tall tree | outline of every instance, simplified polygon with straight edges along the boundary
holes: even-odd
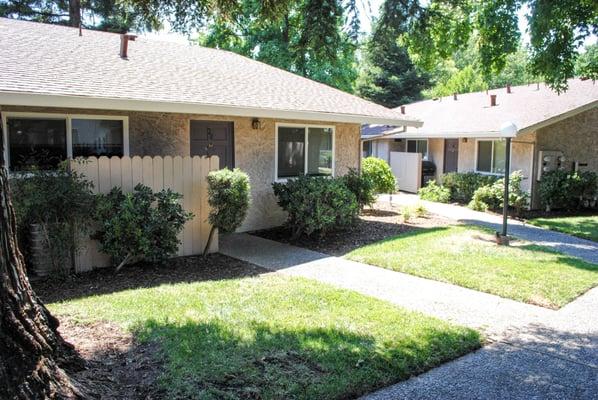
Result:
[[[375,23],[371,36],[364,46],[364,61],[356,88],[358,94],[362,97],[387,107],[395,107],[421,99],[423,90],[430,86],[428,74],[413,64],[406,49],[398,43],[399,32],[400,27]],[[383,6],[381,10],[381,19],[386,18],[386,13],[391,12],[397,14],[405,11],[397,9],[390,10]]]
[[[66,372],[81,368],[83,364],[71,345],[64,341],[57,330],[58,322],[41,303],[31,287],[26,274],[24,259],[17,246],[16,223],[14,211],[11,203],[7,175],[3,157],[3,142],[0,142],[0,383],[0,399],[85,398],[84,393]]]
[[[82,26],[86,28],[117,32],[125,32],[133,28],[150,29],[161,27],[160,21],[145,14],[134,4],[125,3],[118,0],[59,0],[55,1],[45,0],[0,0],[0,16],[22,19],[54,24],[67,25],[75,27]]]
[[[401,40],[408,45],[410,53],[416,63],[430,69],[441,59],[447,59],[457,50],[466,47],[472,33],[479,35],[477,44],[484,75],[488,76],[501,70],[505,67],[508,55],[517,52],[522,33],[518,28],[518,15],[524,6],[530,10],[526,16],[529,29],[531,58],[530,62],[532,73],[543,78],[550,86],[558,91],[567,90],[567,79],[574,76],[574,63],[581,45],[588,36],[598,34],[598,3],[594,0],[561,0],[557,2],[550,0],[432,0],[425,2],[414,0],[386,0],[398,7],[408,4],[409,13],[403,19],[388,17],[382,23],[394,26],[408,26]]]
[[[231,15],[215,16],[209,24],[207,33],[200,37],[200,44],[211,47],[226,49],[316,80],[348,92],[352,91],[354,82],[357,75],[355,59],[356,41],[356,21],[350,15],[350,9],[345,10],[342,2],[338,0],[299,0],[289,1],[281,13],[275,16],[264,16],[263,2],[256,0],[241,0],[239,9]]]

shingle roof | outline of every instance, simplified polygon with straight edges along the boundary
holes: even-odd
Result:
[[[173,104],[186,111],[194,110],[219,114],[285,117],[295,115],[311,119],[319,117],[323,120],[401,124],[405,121],[410,124],[419,122],[399,113],[330,87],[227,51],[140,37],[129,45],[129,58],[123,60],[119,55],[120,35],[83,29],[83,36],[74,28],[0,18],[0,105],[9,102],[23,102],[32,95],[60,96],[65,103],[69,99],[83,107],[89,103],[100,109],[99,99],[114,99],[113,105],[132,109],[146,103],[170,105],[162,111],[173,111]]]
[[[436,100],[427,100],[406,105],[405,109],[409,114],[423,121],[423,126],[419,128],[409,128],[403,133],[396,133],[396,137],[492,136],[497,134],[501,125],[506,122],[514,122],[520,133],[533,130],[579,111],[598,106],[598,84],[590,80],[570,79],[568,91],[559,95],[543,84],[532,84],[512,87],[510,95],[505,88],[490,90],[487,95],[485,91],[458,95],[455,101],[452,96]],[[490,94],[497,94],[496,106],[490,107]],[[385,129],[381,134],[392,134],[396,129]]]

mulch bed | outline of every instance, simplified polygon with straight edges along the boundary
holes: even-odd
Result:
[[[72,375],[93,398],[102,399],[161,399],[167,396],[158,384],[158,380],[162,373],[162,357],[159,343],[139,343],[131,333],[111,322],[78,323],[66,317],[61,317],[59,331],[68,342],[72,343],[86,362],[86,368]],[[111,293],[134,288],[159,286],[163,284],[212,280],[232,279],[262,274],[268,271],[256,266],[218,254],[213,254],[206,257],[183,257],[170,260],[167,265],[137,265],[125,267],[116,274],[113,269],[102,269],[61,279],[48,279],[31,282],[36,292],[45,303],[69,300],[94,295]]]
[[[392,206],[387,203],[377,203],[374,208],[367,208],[363,210],[356,224],[349,228],[328,233],[323,240],[316,236],[310,237],[300,237],[296,239],[291,239],[291,233],[286,227],[281,227],[251,232],[251,234],[268,239],[301,247],[335,256],[342,256],[351,251],[362,246],[390,238],[409,231],[437,226],[444,226],[450,224],[450,220],[430,214],[419,218],[414,215],[407,221],[403,221],[400,207]]]
[[[134,288],[158,286],[164,284],[229,279],[258,275],[268,271],[248,263],[216,253],[204,257],[200,256],[180,257],[169,260],[166,265],[138,264],[124,267],[116,274],[112,268],[98,269],[90,272],[73,275],[59,279],[49,279],[31,281],[34,289],[44,303],[49,303],[69,300],[92,295],[108,294]]]

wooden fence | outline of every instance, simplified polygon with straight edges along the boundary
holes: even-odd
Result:
[[[207,242],[210,228],[208,221],[207,185],[206,176],[210,171],[218,169],[219,161],[217,155],[209,158],[196,156],[192,157],[171,156],[159,157],[136,157],[89,157],[82,162],[78,160],[72,162],[72,169],[82,174],[93,183],[95,193],[107,193],[114,187],[121,187],[124,192],[131,192],[139,182],[157,191],[164,189],[170,189],[183,195],[182,202],[184,210],[194,213],[194,218],[186,223],[179,237],[181,243],[178,250],[177,256],[184,256],[201,254]],[[76,260],[76,271],[84,271],[99,267],[109,266],[110,259],[104,254],[99,252],[97,242],[90,240],[84,242]],[[210,251],[217,251],[218,245],[217,235],[215,235]]]

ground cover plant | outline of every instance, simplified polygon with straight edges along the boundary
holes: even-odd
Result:
[[[598,242],[598,215],[591,215],[587,216],[565,216],[555,217],[535,218],[527,221],[533,225],[561,232],[582,238]]]
[[[152,281],[116,291],[110,285],[95,285],[110,290],[94,296],[74,295],[69,299],[50,305],[50,309],[73,324],[83,325],[103,321],[113,323],[133,333],[140,343],[154,343],[160,347],[160,358],[164,360],[163,374],[158,383],[168,398],[316,398],[339,399],[355,397],[414,375],[478,348],[482,340],[477,332],[396,307],[384,302],[346,290],[337,289],[313,281],[274,274],[222,279],[212,276],[205,280],[187,279],[177,270],[169,269],[170,282]],[[201,268],[189,268],[195,276]],[[220,267],[222,276],[226,275],[226,268]]]
[[[563,255],[543,247],[515,241],[511,246],[496,246],[492,231],[476,227],[475,226],[449,226],[411,231],[373,244],[367,245],[348,253],[347,257],[353,260],[427,278],[450,283],[516,300],[553,308],[561,307],[598,284],[598,265],[588,263],[576,258]]]

